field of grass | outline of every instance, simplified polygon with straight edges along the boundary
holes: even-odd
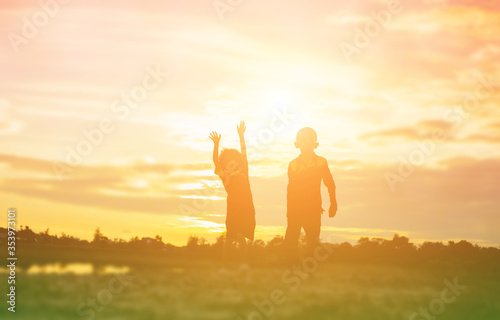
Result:
[[[92,273],[80,275],[71,273],[27,274],[20,272],[17,276],[17,305],[15,314],[8,312],[6,302],[0,311],[0,319],[108,319],[195,319],[199,320],[252,319],[379,319],[383,320],[400,319],[427,319],[421,310],[428,310],[428,319],[467,319],[500,320],[500,274],[487,266],[475,265],[406,266],[344,264],[327,261],[316,264],[301,264],[297,270],[283,265],[238,266],[222,268],[218,262],[199,262],[184,262],[180,265],[153,269],[136,267],[124,276],[118,277],[114,274]],[[455,282],[459,285],[454,291],[446,288]],[[0,288],[6,293],[6,281],[2,281]]]

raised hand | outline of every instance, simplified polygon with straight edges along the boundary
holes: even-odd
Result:
[[[239,126],[237,126],[237,131],[239,135],[239,136],[243,136],[245,132],[246,128],[245,122],[243,121],[241,121]]]
[[[221,135],[216,132],[217,131],[212,131],[209,136],[209,137],[214,143],[215,144],[219,144],[219,143],[221,139]]]

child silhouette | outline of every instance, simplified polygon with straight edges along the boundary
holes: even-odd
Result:
[[[287,189],[287,226],[285,238],[285,245],[292,257],[297,257],[298,241],[302,227],[306,234],[308,252],[310,253],[319,243],[319,239],[321,223],[321,216],[323,212],[321,196],[321,183],[322,179],[328,189],[330,200],[329,216],[334,217],[337,210],[337,205],[335,193],[335,184],[326,159],[315,154],[314,150],[318,147],[317,136],[316,132],[312,128],[306,127],[298,131],[296,138],[295,147],[300,149],[301,153],[298,157],[290,162],[288,169],[288,173],[289,181]]]
[[[218,152],[221,135],[214,131],[209,136],[214,143],[213,156],[213,161],[215,165],[215,172],[221,179],[227,194],[226,236],[226,240],[224,244],[224,260],[226,257],[227,247],[235,241],[239,242],[243,258],[246,259],[246,238],[253,240],[255,227],[255,212],[248,174],[248,165],[244,135],[246,128],[245,124],[242,120],[237,128],[240,141],[241,153],[235,149],[223,149],[219,156]]]

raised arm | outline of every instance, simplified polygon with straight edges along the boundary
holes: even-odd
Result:
[[[245,129],[246,131],[246,126],[244,121],[241,121],[239,126],[237,126],[237,131],[239,136],[240,142],[241,154],[244,162],[243,167],[244,172],[248,175],[248,163],[246,149],[246,145],[244,137]]]
[[[209,138],[213,141],[214,145],[213,152],[213,161],[215,166],[218,167],[219,162],[218,159],[218,154],[219,144],[221,137],[222,136],[215,131],[213,131],[212,133],[211,131]]]
[[[246,129],[246,126],[244,121],[241,121],[239,126],[237,126],[238,136],[239,134],[240,143],[241,153],[245,160],[246,160],[247,156],[246,151],[246,146],[244,138],[244,134]]]

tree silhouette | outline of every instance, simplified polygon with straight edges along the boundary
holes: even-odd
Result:
[[[92,242],[84,240],[62,233],[60,237],[51,234],[49,229],[38,233],[33,231],[30,227],[24,226],[17,233],[19,246],[23,251],[23,263],[32,263],[46,261],[85,261],[102,263],[116,263],[120,261],[128,263],[137,263],[141,261],[154,261],[157,265],[171,260],[164,257],[177,258],[185,257],[191,259],[220,259],[220,249],[224,241],[224,234],[220,235],[212,245],[205,238],[194,235],[189,236],[186,245],[182,247],[164,243],[161,236],[139,238],[138,236],[131,237],[129,241],[118,239],[111,240],[102,233],[98,227],[94,232]],[[418,246],[410,242],[409,238],[395,234],[392,239],[362,237],[353,245],[347,242],[336,244],[325,244],[331,252],[330,260],[336,262],[399,264],[411,265],[426,264],[433,266],[437,264],[465,263],[476,265],[500,266],[500,249],[495,247],[482,247],[464,240],[460,241],[438,242],[425,242]],[[276,236],[267,242],[257,239],[248,243],[249,256],[255,261],[260,261],[264,258],[268,261],[275,261],[281,258],[283,240],[283,236]],[[0,234],[7,235],[7,229],[0,227]],[[0,243],[6,243],[6,237],[0,237]]]

